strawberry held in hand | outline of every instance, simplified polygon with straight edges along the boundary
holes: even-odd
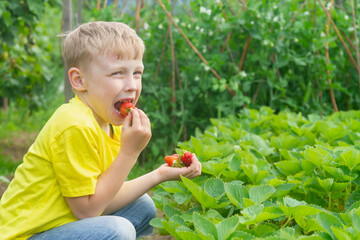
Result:
[[[169,166],[174,167],[187,167],[191,165],[193,156],[191,152],[186,151],[182,150],[178,150],[179,154],[175,154],[171,155],[165,157],[165,161]]]
[[[173,166],[179,158],[179,155],[178,154],[174,154],[170,156],[166,156],[165,158],[165,162],[170,166]]]
[[[129,111],[130,111],[131,108],[135,108],[135,106],[130,102],[125,102],[121,104],[120,109],[121,114],[125,117],[127,116]]]
[[[181,162],[185,164],[186,167],[187,165],[187,167],[191,165],[192,161],[192,153],[187,151],[181,156]]]

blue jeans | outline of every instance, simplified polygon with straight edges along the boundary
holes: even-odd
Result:
[[[146,194],[124,208],[119,210],[111,215],[105,215],[88,218],[73,222],[39,233],[29,238],[28,240],[54,240],[52,239],[61,240],[92,240],[90,239],[99,240],[133,240],[153,233],[153,227],[149,225],[150,220],[156,217],[156,208],[151,198]]]

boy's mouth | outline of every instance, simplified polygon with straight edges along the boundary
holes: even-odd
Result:
[[[128,102],[133,103],[133,99],[129,99],[131,98],[127,99],[123,99],[119,101],[117,101],[114,105],[114,107],[117,113],[121,114],[120,109],[120,107],[123,103]]]

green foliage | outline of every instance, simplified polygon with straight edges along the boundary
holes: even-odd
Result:
[[[198,131],[190,141],[178,144],[182,148],[196,153],[204,168],[202,176],[194,179],[181,178],[181,182],[166,182],[157,187],[153,198],[157,207],[164,211],[166,217],[155,219],[150,223],[154,226],[167,231],[177,239],[221,239],[335,239],[357,239],[360,235],[359,221],[360,205],[360,163],[359,159],[360,137],[358,133],[351,130],[360,117],[360,111],[341,112],[325,117],[311,115],[305,116],[286,111],[275,114],[269,107],[263,107],[259,110],[251,109],[244,109],[235,116],[211,120],[212,124],[203,132]],[[227,146],[229,150],[221,154],[213,149],[220,149],[219,146]],[[282,137],[283,145],[273,140]],[[284,143],[293,141],[294,137],[301,140],[289,144]]]
[[[40,2],[31,0],[23,1],[6,1],[0,0],[0,62],[2,67],[0,71],[1,78],[0,83],[0,97],[9,99],[21,107],[27,107],[32,110],[46,107],[53,97],[57,92],[59,81],[58,74],[61,69],[61,61],[58,49],[58,41],[56,36],[58,33],[59,28],[57,27],[61,20],[61,13],[59,8],[53,8],[59,6],[59,0],[49,0]]]
[[[6,159],[2,156],[0,156],[0,167],[1,165],[0,174],[0,181],[4,181],[8,183],[6,180],[6,178],[2,176],[5,175],[12,174],[20,163],[16,163],[8,159]]]

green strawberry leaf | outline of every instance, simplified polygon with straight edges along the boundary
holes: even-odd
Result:
[[[244,186],[243,187],[241,182],[228,182],[230,183],[225,183],[224,187],[226,194],[228,198],[231,202],[233,204],[238,208],[241,209],[245,208],[243,201],[243,198],[248,198],[249,196],[248,191]]]
[[[183,216],[177,215],[175,215],[170,218],[170,222],[172,222],[180,224],[184,226],[186,226],[186,223],[182,217]]]
[[[176,181],[165,181],[167,182],[163,182],[160,186],[166,191],[170,193],[177,193],[175,192],[185,193],[187,191],[186,188],[182,182]]]
[[[268,176],[269,172],[267,171],[262,170],[258,170],[258,167],[254,164],[242,164],[241,167],[246,175],[247,175],[253,184],[259,184]]]
[[[187,239],[198,240],[202,240],[203,238],[196,233],[187,228],[188,229],[181,227],[177,229],[177,233],[181,238],[182,239]]]
[[[152,219],[149,223],[150,225],[156,228],[157,228],[161,229],[164,228],[163,225],[162,221],[164,221],[163,218],[156,218]]]
[[[345,228],[344,227],[344,226],[340,219],[329,213],[323,212],[321,212],[317,214],[317,219],[319,223],[327,233],[331,235],[334,239],[336,239],[334,234],[331,229],[331,227]]]
[[[170,236],[172,236],[176,239],[181,239],[181,238],[176,231],[176,229],[180,227],[181,225],[181,224],[169,221],[163,221],[163,226],[166,231],[172,235]]]
[[[285,216],[290,217],[296,212],[299,206],[306,205],[306,202],[302,201],[299,201],[290,197],[284,197],[284,198],[279,201],[278,200],[278,205],[280,209],[284,212]]]
[[[277,149],[286,149],[290,150],[297,147],[300,143],[300,141],[298,137],[293,136],[288,133],[283,133],[280,135],[271,137],[270,146],[271,146]]]
[[[273,187],[269,185],[263,185],[261,186],[256,186],[252,187],[249,191],[249,194],[250,200],[254,201],[256,203],[261,203],[265,201],[272,196],[275,191],[274,187]]]
[[[184,204],[187,200],[191,199],[192,195],[190,192],[187,194],[185,194],[181,192],[175,192],[173,196],[174,196],[175,201],[179,204]]]
[[[221,198],[224,193],[225,195],[224,183],[221,179],[213,178],[207,180],[204,185],[204,191],[210,196],[214,197],[218,199]]]
[[[194,212],[193,215],[193,220],[194,226],[197,232],[203,233],[204,235],[209,236],[217,237],[218,236],[217,231],[215,224],[208,219],[203,216],[199,214]],[[215,239],[217,239],[216,237]]]
[[[243,225],[258,224],[266,220],[278,218],[284,215],[282,211],[279,208],[275,207],[264,207],[263,203],[258,205],[254,205],[244,209],[240,212],[244,215],[240,217],[240,223],[245,224]]]
[[[360,206],[359,203],[360,205],[360,189],[356,190],[351,194],[346,203],[345,209],[347,213],[348,212],[355,207],[352,206],[357,203],[358,203],[357,206]]]
[[[215,222],[224,220],[224,218],[217,210],[213,209],[208,209],[210,210],[206,212],[205,217],[211,219],[215,220],[213,221]]]
[[[351,170],[353,169],[360,164],[360,151],[353,148],[350,148],[349,150],[342,152],[341,156],[342,162],[345,166],[346,166]]]
[[[216,225],[217,233],[217,239],[222,240],[230,239],[229,238],[229,237],[236,229],[239,223],[239,217],[236,215],[233,216],[222,221]]]
[[[337,167],[328,166],[324,166],[324,170],[328,173],[333,177],[338,180],[347,181],[351,181],[355,180],[356,177],[354,176],[346,175],[342,169]]]
[[[251,138],[253,145],[258,152],[262,155],[266,157],[269,155],[274,153],[274,148],[270,148],[268,145],[268,144],[264,139],[257,135],[252,135]]]
[[[270,235],[273,232],[279,230],[278,226],[277,226],[274,224],[272,224],[264,222],[265,223],[262,223],[257,226],[256,227],[256,232],[260,238],[261,237],[264,236],[266,233],[266,235]]]
[[[216,177],[219,177],[222,172],[226,169],[228,168],[228,164],[220,162],[214,161],[209,161],[202,163],[202,172],[212,175]]]
[[[273,195],[274,197],[279,198],[280,198],[287,195],[288,194],[293,190],[297,188],[299,185],[297,184],[286,183],[279,185],[276,189],[275,193]]]
[[[354,239],[354,237],[348,234],[347,231],[341,228],[335,227],[331,227],[331,229],[333,233],[336,238],[337,239],[346,240],[350,240]]]
[[[256,236],[255,235],[245,231],[239,230],[238,230],[234,232],[230,235],[229,239],[234,240],[251,240],[256,239]]]
[[[330,192],[331,192],[334,182],[334,179],[330,178],[325,179],[321,179],[317,178],[317,180],[319,184],[325,191],[329,193]]]
[[[182,215],[182,212],[181,211],[174,208],[169,205],[165,205],[163,208],[164,214],[165,212],[166,217],[170,219],[172,217],[176,215]]]
[[[360,218],[359,211],[353,211],[350,216],[352,221],[352,225],[356,231],[360,234]]]
[[[255,220],[258,215],[263,211],[264,207],[264,205],[262,204],[258,204],[246,208],[241,211],[242,214],[248,218],[246,219]]]
[[[184,184],[188,190],[192,193],[195,199],[205,208],[211,208],[216,206],[217,204],[217,199],[209,195],[198,185],[191,180],[181,176],[181,179]]]
[[[297,160],[293,161],[281,161],[274,164],[279,170],[283,175],[287,176],[292,175],[296,175],[294,174],[298,173],[303,170],[301,166],[301,163]]]
[[[279,239],[283,240],[290,239],[297,239],[297,234],[295,230],[295,228],[287,227],[285,228],[280,229],[277,231],[275,231],[266,237],[267,240],[275,240]]]

